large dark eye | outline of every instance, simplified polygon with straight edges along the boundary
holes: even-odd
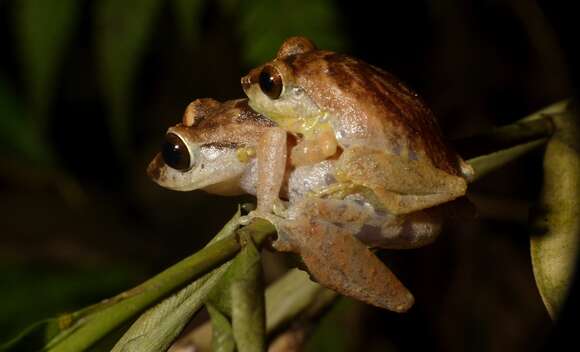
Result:
[[[192,167],[192,162],[189,150],[183,141],[180,137],[173,133],[167,133],[162,147],[162,156],[165,163],[172,168],[182,171],[186,171]]]
[[[276,99],[279,98],[282,92],[283,85],[282,78],[279,72],[275,67],[269,65],[264,67],[260,73],[259,78],[259,84],[262,92],[272,99]]]

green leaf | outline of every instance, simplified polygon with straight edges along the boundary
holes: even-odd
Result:
[[[207,296],[224,275],[232,262],[228,262],[197,280],[150,309],[135,321],[128,330],[115,345],[112,351],[158,351],[167,349],[196,312],[201,308]],[[208,246],[229,236],[238,226],[240,214],[239,208],[237,213],[215,237],[209,242]]]
[[[264,289],[260,254],[250,236],[244,239],[246,244],[236,258],[239,270],[245,274],[239,278],[232,282],[231,288],[232,314],[232,328],[238,351],[243,352],[257,351],[255,352],[265,351],[265,320]]]
[[[232,317],[232,305],[233,307],[231,288],[232,284],[238,281],[242,281],[254,275],[255,266],[260,264],[260,259],[259,253],[255,253],[246,245],[241,252],[237,255],[232,264],[218,285],[212,291],[208,299],[208,303],[218,310],[227,317]]]
[[[240,27],[239,31],[242,37],[244,60],[250,66],[261,64],[272,59],[283,41],[288,37],[298,35],[305,36],[313,40],[318,47],[330,50],[340,51],[344,49],[346,44],[339,25],[339,17],[335,2],[328,0],[304,0],[267,2],[255,0],[237,2],[236,12],[240,17]],[[230,1],[222,1],[223,5],[229,12],[234,7]]]
[[[45,164],[49,163],[52,159],[49,152],[50,148],[41,134],[39,128],[35,127],[31,120],[27,116],[23,103],[9,87],[7,83],[0,76],[0,146],[8,155],[13,155],[15,159],[25,159]]]
[[[265,294],[266,316],[266,332],[268,336],[279,331],[286,326],[297,321],[306,321],[317,318],[339,295],[335,292],[325,288],[310,280],[308,274],[298,269],[293,269],[267,287]],[[206,323],[192,331],[180,340],[174,347],[178,350],[212,351],[211,340],[212,328],[210,324]]]
[[[109,0],[103,0],[95,2],[96,21],[95,26],[98,60],[99,59],[102,90],[109,108],[110,126],[113,140],[118,151],[122,157],[128,157],[130,122],[130,107],[133,96],[133,88],[140,61],[144,53],[148,39],[153,31],[156,17],[163,2],[159,0],[127,0],[123,1]]]
[[[201,24],[200,24],[204,0],[173,0],[172,3],[177,20],[177,24],[183,40],[188,46],[192,46],[199,38]]]
[[[538,209],[532,222],[534,234],[531,239],[531,252],[533,268],[536,283],[544,303],[551,317],[555,319],[565,300],[573,278],[580,239],[580,129],[577,110],[569,110],[563,113],[551,115],[557,131],[548,142],[544,158],[544,182]]]
[[[53,318],[37,322],[24,330],[17,336],[11,340],[1,345],[0,346],[0,351],[8,351],[12,350],[29,351],[42,350],[46,343],[60,332],[59,319]]]
[[[323,291],[333,292],[310,280],[307,273],[298,269],[292,269],[281,278],[269,286],[265,295],[267,322],[267,332],[275,331],[302,312],[315,301],[316,297]]]
[[[208,295],[220,281],[225,273],[231,265],[230,261],[195,281],[155,306],[139,317],[136,321],[117,343],[112,351],[153,351],[166,350],[193,316],[205,302]],[[237,213],[215,237],[209,242],[208,246],[229,236],[238,226],[240,214],[239,208]]]
[[[248,225],[236,231],[235,230],[239,224],[239,213],[225,226],[221,233],[228,233],[224,238],[209,245],[205,248],[186,258],[140,285],[98,305],[103,307],[86,319],[82,320],[56,337],[56,342],[50,344],[50,351],[78,351],[85,350],[110,333],[171,293],[228,261],[240,251],[241,247],[238,236],[250,236],[258,243],[262,243],[274,233],[275,229],[269,222],[259,219],[255,219]],[[233,236],[234,231],[239,235]]]
[[[109,336],[146,309],[164,298],[169,294],[225,263],[235,256],[242,248],[239,238],[252,238],[256,243],[261,244],[275,232],[275,228],[269,222],[259,219],[255,219],[248,225],[236,231],[239,224],[239,211],[217,236],[222,239],[210,244],[205,248],[188,257],[138,286],[112,298],[74,313],[66,317],[66,323],[59,333],[50,340],[45,348],[51,351],[79,351],[88,349],[100,340]],[[237,236],[233,236],[233,232],[237,232]]]
[[[83,309],[72,317],[73,323],[51,340],[47,347],[52,351],[77,351],[86,349],[153,304],[157,302],[171,292],[204,273],[222,264],[235,254],[239,245],[232,235],[239,225],[239,212],[228,222],[216,237],[223,238],[195,254],[181,261],[140,285],[113,298]]]
[[[141,352],[148,352],[165,351],[180,333],[193,316],[202,306],[207,296],[221,278],[229,266],[230,261],[189,285],[177,293],[164,300],[143,314],[137,320],[116,344],[112,350],[114,352],[128,352],[132,351]]]
[[[219,310],[209,303],[207,307],[210,316],[212,327],[212,339],[211,343],[212,351],[217,352],[231,352],[235,351],[235,342],[231,325],[227,317],[222,314]]]
[[[78,267],[73,270],[64,271],[50,267],[40,268],[18,265],[0,266],[0,274],[4,287],[0,292],[0,326],[4,336],[13,336],[15,331],[11,327],[19,329],[32,319],[53,315],[57,307],[72,307],[81,304],[91,297],[97,297],[126,286],[128,282],[132,282],[137,274],[134,269],[119,267]],[[58,317],[42,320],[25,329],[7,345],[16,345],[18,350],[39,350],[60,333],[68,329],[81,319],[102,308],[101,303],[75,312],[63,314]],[[42,292],[42,299],[38,299],[38,292]]]
[[[57,86],[57,73],[63,62],[67,45],[75,32],[74,29],[79,19],[81,2],[77,0],[56,0],[52,1],[36,0],[21,0],[16,2],[15,14],[16,32],[20,46],[20,57],[23,67],[31,105],[30,113],[35,122],[35,127],[39,129],[41,134],[46,133],[47,114]]]

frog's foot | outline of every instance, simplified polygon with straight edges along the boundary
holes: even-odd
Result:
[[[376,306],[397,312],[405,312],[413,305],[414,299],[412,295],[390,270],[370,251],[368,247],[355,238],[352,234],[344,229],[322,221],[309,221],[307,231],[294,233],[292,239],[296,245],[295,250],[302,258],[313,278],[321,284],[342,294]]]
[[[356,193],[360,190],[360,186],[350,182],[337,182],[329,185],[312,191],[308,193],[308,197],[322,198],[343,199],[348,195]]]
[[[287,220],[288,213],[288,209],[283,201],[279,201],[274,204],[271,211],[265,211],[259,208],[250,212],[246,215],[240,217],[239,223],[242,225],[246,225],[250,223],[252,219],[257,218],[265,219],[275,227],[278,235],[276,240],[272,244],[276,250],[284,252],[293,252],[294,246],[292,245],[291,234],[293,232],[292,228],[295,221]]]
[[[279,199],[275,200],[272,206],[272,213],[277,216],[282,218],[286,218],[288,217],[288,213],[287,204],[283,201]]]
[[[241,225],[246,225],[254,218],[258,217],[266,220],[270,222],[275,225],[281,219],[287,218],[288,214],[287,206],[285,202],[279,199],[275,199],[271,204],[271,205],[266,207],[258,205],[258,208],[249,212],[246,216],[241,216],[239,221]]]

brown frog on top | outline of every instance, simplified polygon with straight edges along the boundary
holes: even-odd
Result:
[[[473,173],[472,169],[446,144],[433,114],[420,98],[391,74],[355,58],[328,51],[318,50],[310,40],[302,37],[291,37],[283,43],[274,60],[254,69],[242,79],[242,86],[253,109],[275,121],[280,126],[269,129],[258,148],[258,154],[269,155],[271,159],[258,168],[263,189],[258,189],[258,210],[255,215],[270,218],[272,213],[284,213],[277,210],[277,196],[286,162],[285,138],[287,132],[295,136],[299,143],[291,149],[290,158],[294,166],[313,164],[329,158],[337,158],[334,174],[336,182],[312,192],[315,197],[342,199],[351,194],[361,194],[377,208],[394,215],[394,224],[398,223],[396,216],[411,213],[447,202],[464,195],[467,188],[467,180]]]

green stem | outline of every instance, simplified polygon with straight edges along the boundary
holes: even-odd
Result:
[[[457,140],[453,144],[461,156],[467,159],[494,152],[548,137],[553,133],[554,129],[553,122],[549,116],[543,116],[534,120],[517,122],[509,125],[496,128],[484,133]]]
[[[269,237],[275,233],[275,228],[267,221],[260,219],[254,219],[249,225],[238,230],[236,235],[228,237],[208,246],[157,275],[131,291],[128,297],[90,316],[88,321],[79,327],[60,343],[53,347],[50,351],[68,351],[73,352],[85,350],[119,326],[172,292],[233,258],[241,248],[240,238],[245,234],[251,236],[258,247]]]
[[[500,168],[530,151],[545,144],[555,129],[552,115],[561,113],[568,110],[569,101],[563,100],[548,106],[512,124],[494,129],[487,132],[456,141],[456,145],[460,153],[474,169],[475,173],[472,182],[481,178],[491,172]]]

